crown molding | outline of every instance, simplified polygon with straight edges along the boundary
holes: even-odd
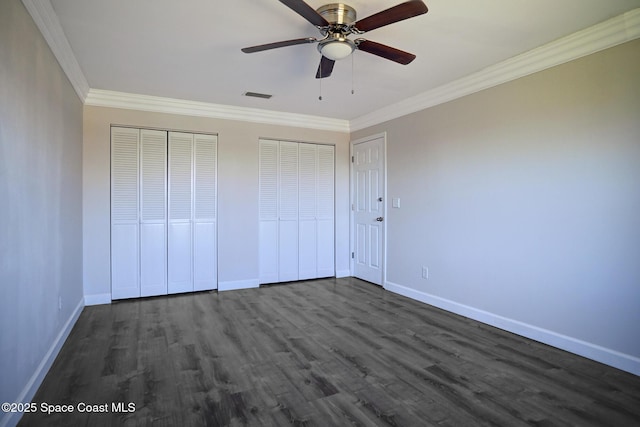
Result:
[[[517,79],[638,38],[640,37],[640,7],[608,20],[554,41],[486,68],[478,72],[364,115],[350,121],[350,131],[359,130],[419,111]]]
[[[23,4],[39,29],[81,101],[84,102],[89,90],[89,84],[77,60],[65,35],[58,18],[49,0],[22,0]]]
[[[44,37],[82,102],[89,105],[188,115],[343,132],[356,131],[456,99],[550,68],[640,37],[640,7],[588,28],[488,67],[478,72],[364,115],[350,121],[338,119],[216,104],[101,90],[91,89],[63,31],[57,16],[49,0],[21,0]]]
[[[153,96],[94,89],[90,89],[84,105],[136,110],[212,118],[297,127],[328,131],[349,132],[349,122],[346,120],[260,109],[241,107]]]
[[[21,0],[39,29],[69,80],[80,99],[85,105],[89,105],[196,116],[270,124],[344,132],[349,132],[349,121],[345,120],[290,113],[174,99],[93,89],[89,85],[65,35],[58,18],[49,0]]]

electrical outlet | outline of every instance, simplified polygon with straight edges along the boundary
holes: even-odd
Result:
[[[423,279],[427,279],[429,278],[429,274],[428,267],[423,266],[422,269],[422,277]]]

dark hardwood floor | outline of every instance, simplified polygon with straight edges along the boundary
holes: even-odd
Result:
[[[85,308],[33,401],[51,404],[72,404],[74,413],[44,415],[41,411],[24,415],[20,426],[273,426],[296,425],[333,426],[478,426],[640,426],[640,377],[565,352],[411,300],[353,278],[320,280],[220,293],[213,292],[134,300]],[[107,413],[79,413],[77,404],[107,405]],[[135,412],[114,413],[112,403],[135,404]]]

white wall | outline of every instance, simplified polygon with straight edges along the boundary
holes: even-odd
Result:
[[[466,97],[353,133],[352,140],[385,131],[388,136],[388,198],[401,197],[401,209],[388,208],[387,288],[430,303],[640,374],[640,169],[640,41],[636,40]],[[421,266],[429,267],[429,280],[421,279]]]
[[[82,104],[37,28],[19,0],[1,0],[0,8],[0,271],[0,402],[29,402],[83,307],[82,270],[82,217],[81,202],[82,192]],[[0,426],[16,423],[18,416],[0,413]]]
[[[218,133],[218,280],[221,287],[258,286],[258,139],[264,138],[336,144],[336,269],[339,274],[348,275],[349,265],[349,189],[349,135],[345,133],[226,120],[90,106],[84,106],[83,195],[84,289],[88,304],[109,302],[110,298],[110,231],[109,213],[110,175],[110,125],[113,124],[212,133]]]

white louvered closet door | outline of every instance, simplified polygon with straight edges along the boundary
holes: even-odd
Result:
[[[111,263],[112,299],[132,298],[217,288],[217,136],[210,135],[140,129],[113,127],[111,133]]]
[[[317,277],[317,250],[318,234],[316,216],[317,211],[318,187],[318,177],[317,162],[318,146],[314,144],[299,143],[299,205],[298,226],[299,230],[298,241],[298,263],[299,275],[298,279],[309,279]]]
[[[335,229],[334,222],[335,202],[334,185],[335,175],[335,146],[319,145],[318,148],[317,164],[318,176],[317,181],[318,185],[317,190],[317,271],[317,277],[328,277],[335,276]]]
[[[139,129],[112,127],[111,132],[111,283],[113,299],[140,297],[139,268],[139,220],[138,216],[139,166]]]
[[[298,280],[299,276],[298,271],[298,147],[299,143],[291,142],[280,142],[279,175],[279,235],[278,239],[279,273],[279,282]]]
[[[193,227],[193,266],[194,290],[197,291],[217,289],[217,237],[216,233],[217,205],[217,136],[210,135],[194,134],[194,204]]]
[[[260,283],[270,283],[335,276],[334,246],[334,147],[313,144],[266,140],[260,140],[260,169],[259,173],[260,213],[259,255],[260,259]]]
[[[140,297],[150,296],[167,294],[166,268],[167,252],[166,216],[167,202],[167,178],[166,174],[167,160],[167,133],[163,131],[141,129],[140,134]]]
[[[193,134],[174,132],[169,132],[169,180],[168,197],[169,201],[168,242],[168,294],[194,291],[192,266],[193,254],[192,228],[193,188],[192,183]]]
[[[278,185],[279,141],[260,140],[259,145],[259,279],[260,283],[274,283],[279,281],[278,244],[278,224],[279,220],[278,213]]]

